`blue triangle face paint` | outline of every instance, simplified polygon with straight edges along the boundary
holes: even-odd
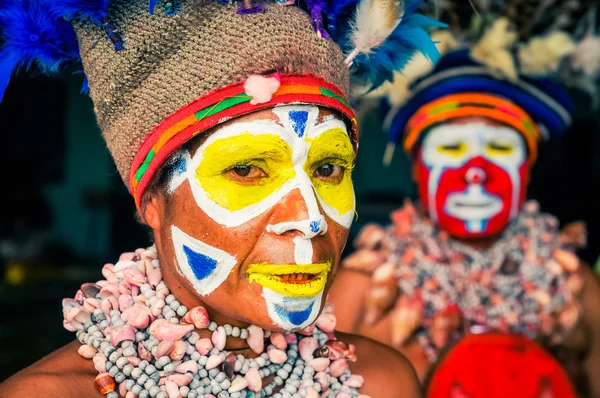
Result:
[[[312,306],[302,311],[289,311],[285,309],[280,306],[275,306],[275,310],[280,317],[286,320],[295,326],[299,326],[303,324],[309,317],[312,311]]]
[[[226,280],[234,266],[237,264],[237,259],[226,252],[194,238],[190,236],[175,226],[171,226],[172,239],[178,266],[181,272],[192,285],[197,292],[202,295],[208,295],[222,284]]]
[[[292,124],[294,131],[300,139],[304,136],[307,125],[308,119],[308,111],[289,111],[289,117],[292,122]]]
[[[277,325],[283,329],[291,331],[306,328],[315,321],[319,313],[321,306],[323,291],[314,297],[304,298],[297,298],[286,296],[263,287],[263,295],[269,316],[275,325]]]
[[[213,273],[216,268],[217,264],[217,260],[210,257],[194,251],[187,246],[183,244],[183,250],[187,258],[189,264],[197,279],[201,280],[205,279]]]

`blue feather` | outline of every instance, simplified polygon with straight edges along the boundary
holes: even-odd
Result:
[[[435,64],[439,58],[439,53],[434,43],[424,29],[446,27],[447,25],[422,15],[415,13],[422,0],[409,0],[404,2],[404,12],[399,24],[381,46],[375,49],[371,55],[361,54],[354,60],[352,68],[352,78],[370,86],[371,90],[376,88],[385,82],[393,80],[394,72],[401,72],[418,50]],[[350,40],[352,21],[360,0],[330,0],[330,7],[327,12],[330,32],[332,37],[346,54],[353,50],[353,46]]]
[[[326,5],[325,0],[303,0],[310,14],[313,25],[315,29],[321,36],[325,38],[329,38],[329,34],[325,29],[323,25],[323,12],[325,11]]]
[[[4,45],[0,51],[0,100],[1,100],[12,74],[20,67],[30,68],[34,63],[44,72],[54,72],[60,69],[65,63],[78,59],[78,46],[74,30],[57,9],[53,0],[5,0],[0,5],[0,27],[1,35]]]
[[[99,22],[102,19],[107,17],[107,11],[110,0],[56,0],[53,8],[56,13],[70,20],[78,18],[87,18],[95,22]]]
[[[149,14],[152,15],[153,15],[155,7],[159,0],[150,0],[149,5]]]

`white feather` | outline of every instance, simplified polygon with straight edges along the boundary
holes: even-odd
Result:
[[[370,54],[383,43],[400,23],[403,13],[403,8],[400,1],[396,0],[362,0],[358,5],[352,27],[351,40],[355,49],[346,57],[346,64],[350,65],[355,58],[360,54]]]

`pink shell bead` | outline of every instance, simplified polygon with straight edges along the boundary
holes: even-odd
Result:
[[[115,283],[119,280],[115,274],[114,269],[114,265],[112,264],[107,264],[103,267],[102,272],[103,275],[109,283]]]
[[[94,358],[97,352],[97,350],[95,347],[85,344],[79,347],[78,351],[79,355],[83,357],[83,358],[90,359]]]
[[[211,340],[213,344],[214,348],[220,351],[223,351],[226,341],[226,334],[225,330],[223,326],[220,326],[213,332]]]
[[[311,387],[307,387],[306,389],[307,395],[306,393],[306,398],[320,398],[320,395]]]
[[[107,359],[103,354],[99,353],[97,353],[92,359],[93,365],[94,363],[94,367],[99,373],[103,373],[106,372],[106,363]]]
[[[277,349],[271,349],[269,350],[268,351],[269,358],[273,364],[283,364],[287,359],[287,355],[284,351]]]
[[[307,364],[312,367],[316,372],[320,372],[325,371],[330,364],[330,360],[326,358],[317,358],[308,361]]]
[[[133,306],[134,302],[132,295],[128,295],[123,294],[118,297],[119,309],[122,312],[129,308]]]
[[[111,344],[116,347],[123,341],[135,341],[135,331],[133,327],[129,325],[125,324],[117,327],[112,331],[110,336]]]
[[[304,329],[298,331],[299,334],[306,336],[312,336],[316,325],[313,324]]]
[[[167,377],[167,381],[170,381],[175,383],[178,387],[185,386],[186,386],[191,383],[192,379],[192,377],[188,375],[184,374],[172,374],[168,376]]]
[[[320,384],[322,392],[328,388],[329,384],[329,378],[327,374],[325,372],[321,371],[321,372],[316,373],[315,377],[316,381]]]
[[[189,360],[189,361],[184,362],[176,367],[175,371],[179,373],[190,373],[194,374],[194,375],[198,373],[198,364],[197,362],[193,360]]]
[[[180,340],[188,333],[194,330],[194,326],[185,324],[174,324],[167,320],[163,319],[158,319],[160,320],[156,320],[150,325],[149,330],[152,335],[160,341],[167,340],[175,341]]]
[[[237,377],[232,381],[231,386],[228,390],[229,393],[232,393],[237,392],[242,390],[248,386],[248,382],[246,378],[242,377]]]
[[[209,357],[207,361],[205,366],[206,370],[209,370],[215,368],[222,363],[223,363],[224,359],[219,355],[211,355],[213,356]]]
[[[121,315],[121,319],[126,320],[129,324],[135,328],[139,329],[143,329],[147,327],[150,322],[155,318],[148,307],[144,305],[136,303],[131,307],[126,309]]]
[[[142,342],[139,342],[138,345],[138,355],[142,360],[151,361],[153,357],[150,351],[148,351],[145,347]]]
[[[189,344],[184,341],[180,340],[175,342],[173,351],[171,352],[169,356],[172,360],[177,361],[181,360],[185,354],[187,349],[188,345]]]
[[[326,333],[330,333],[334,332],[336,324],[336,317],[332,314],[321,314],[317,320],[316,322],[316,326],[320,329]]]
[[[260,392],[262,388],[262,381],[259,374],[257,369],[255,368],[250,368],[248,372],[246,373],[245,377],[248,382],[248,389],[251,391],[256,392]]]
[[[329,367],[329,372],[331,376],[335,377],[339,377],[345,372],[348,367],[347,362],[345,359],[339,359],[335,361],[333,361]]]
[[[288,344],[285,337],[282,333],[276,332],[275,332],[271,334],[270,339],[271,343],[278,349],[280,350],[284,350],[286,349]]]
[[[146,277],[136,268],[128,268],[124,270],[123,275],[123,279],[128,283],[132,285],[140,286],[144,284],[146,281]]]
[[[213,345],[210,339],[206,338],[201,338],[195,345],[196,349],[200,355],[206,355],[212,350],[213,346]]]
[[[164,340],[159,343],[156,350],[155,357],[159,358],[170,354],[173,350],[175,346],[175,343],[169,340]]]
[[[261,354],[264,350],[264,333],[263,329],[258,327],[254,325],[248,326],[249,337],[247,338],[247,342],[251,349],[257,354]]]
[[[198,329],[205,329],[209,324],[209,315],[204,307],[199,306],[195,307],[188,311],[182,319],[183,322],[187,323],[192,324]]]
[[[308,361],[314,358],[313,354],[315,350],[319,347],[319,343],[315,338],[311,337],[306,337],[301,340],[299,344],[299,351],[301,356],[304,361]]]
[[[169,398],[180,398],[182,397],[179,391],[177,384],[171,381],[168,381],[164,384],[166,384],[166,391]]]
[[[154,269],[150,271],[147,274],[148,283],[154,288],[162,281],[162,274],[160,269]]]
[[[347,380],[343,382],[343,385],[348,386],[354,388],[361,388],[364,384],[364,379],[362,376],[358,375],[351,375]]]

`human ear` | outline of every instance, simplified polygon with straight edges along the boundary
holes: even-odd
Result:
[[[148,226],[154,230],[159,230],[161,226],[161,214],[164,214],[162,210],[163,204],[158,195],[151,194],[151,198],[144,205],[142,213],[143,219]]]

